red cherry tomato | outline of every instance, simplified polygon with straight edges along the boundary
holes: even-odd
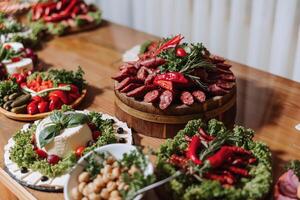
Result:
[[[75,152],[75,153],[77,157],[81,157],[83,154],[84,149],[85,151],[85,147],[83,146],[81,146],[77,148]]]
[[[88,123],[88,125],[91,130],[92,131],[98,130],[97,129],[97,128],[95,124],[93,123]]]
[[[56,155],[49,155],[47,158],[47,162],[52,165],[58,164],[57,163],[60,161],[60,157]]]
[[[43,102],[38,103],[38,109],[40,113],[48,112],[49,110],[49,103],[45,101],[41,101]]]
[[[49,110],[52,111],[58,109],[60,109],[63,104],[59,98],[60,97],[52,96],[48,98],[50,99],[49,107]]]
[[[184,57],[188,55],[187,54],[185,50],[182,48],[180,47],[176,49],[176,56],[180,57]]]
[[[24,82],[26,81],[26,76],[23,74],[15,73],[11,75],[11,77],[16,79],[16,81],[19,85]]]
[[[93,140],[97,140],[98,138],[101,134],[101,132],[99,131],[93,131],[92,134]]]
[[[39,96],[35,96],[31,98],[33,99],[32,100],[37,102],[41,102],[45,100],[41,97]]]
[[[66,92],[65,92],[61,90],[55,90],[57,91],[53,91],[49,93],[49,97],[50,97],[54,96],[59,98],[64,104],[68,104],[69,102],[68,96],[67,96]]]
[[[39,113],[38,104],[37,102],[34,101],[30,102],[27,106],[27,110],[28,114],[33,115]]]
[[[11,49],[11,45],[7,44],[3,47],[7,50]]]
[[[48,157],[47,153],[41,149],[36,149],[35,151],[38,155],[40,158],[44,159]]]

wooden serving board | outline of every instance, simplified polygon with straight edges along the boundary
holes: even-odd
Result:
[[[191,106],[181,105],[172,105],[165,110],[161,110],[155,105],[141,101],[138,101],[131,97],[127,97],[125,94],[115,90],[116,100],[115,98],[116,112],[116,116],[123,121],[127,122],[131,128],[145,135],[153,137],[164,138],[173,137],[189,120],[201,118],[205,120],[216,118],[224,122],[228,126],[232,126],[234,122],[236,109],[236,88],[233,88],[228,94],[212,98],[201,104],[199,103],[195,103]]]
[[[4,114],[8,118],[20,121],[33,121],[44,118],[50,114],[52,112],[48,112],[31,115],[29,114],[17,114],[6,110],[1,107],[0,108],[0,113]],[[85,89],[81,91],[83,92],[82,93],[80,97],[70,105],[72,108],[76,108],[83,100],[84,98],[87,94],[87,90]]]

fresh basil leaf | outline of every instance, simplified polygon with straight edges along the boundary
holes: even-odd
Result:
[[[53,123],[61,123],[61,120],[63,116],[62,112],[58,111],[54,111],[52,115],[50,115],[50,118]]]
[[[54,125],[50,125],[50,126],[45,127],[41,132],[39,136],[40,146],[43,147],[48,144],[53,140],[55,136],[59,135],[60,131],[60,128],[58,126]]]
[[[73,114],[68,114],[67,116],[68,120],[67,124],[67,128],[70,128],[78,125],[83,124],[87,122],[88,122],[88,116],[82,113],[71,113]]]

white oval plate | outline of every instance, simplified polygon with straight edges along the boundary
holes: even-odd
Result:
[[[67,177],[67,179],[66,183],[64,187],[64,196],[65,200],[72,200],[70,193],[72,189],[78,185],[77,177],[78,177],[80,173],[84,170],[84,166],[86,165],[86,161],[84,159],[94,152],[90,152],[79,160],[77,164],[69,174]],[[132,145],[126,144],[110,144],[98,148],[94,151],[99,152],[107,152],[111,154],[118,160],[122,159],[124,153],[128,153],[133,150],[136,150],[136,147]],[[153,166],[149,160],[148,161],[148,165],[144,173],[145,176],[153,174]],[[134,200],[138,200],[142,198],[142,194],[134,198]]]

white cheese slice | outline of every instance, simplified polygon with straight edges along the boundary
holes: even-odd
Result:
[[[33,64],[32,59],[28,58],[22,58],[21,60],[17,62],[13,62],[7,63],[5,65],[8,73],[11,74],[16,73],[20,73],[29,71],[33,69]]]
[[[50,155],[56,155],[60,157],[64,157],[67,154],[72,151],[75,151],[78,147],[82,146],[86,146],[87,142],[92,139],[92,133],[90,129],[87,124],[83,124],[75,127],[69,128],[62,130],[61,134],[55,137],[54,140],[42,148],[41,147],[39,137],[40,134],[43,129],[48,126],[51,121],[49,117],[48,117],[41,121],[41,122],[37,127],[36,133],[36,137],[37,147],[42,149]]]
[[[123,62],[137,61],[139,59],[138,57],[141,47],[141,45],[137,45],[132,48],[128,50],[123,54],[122,58]]]

